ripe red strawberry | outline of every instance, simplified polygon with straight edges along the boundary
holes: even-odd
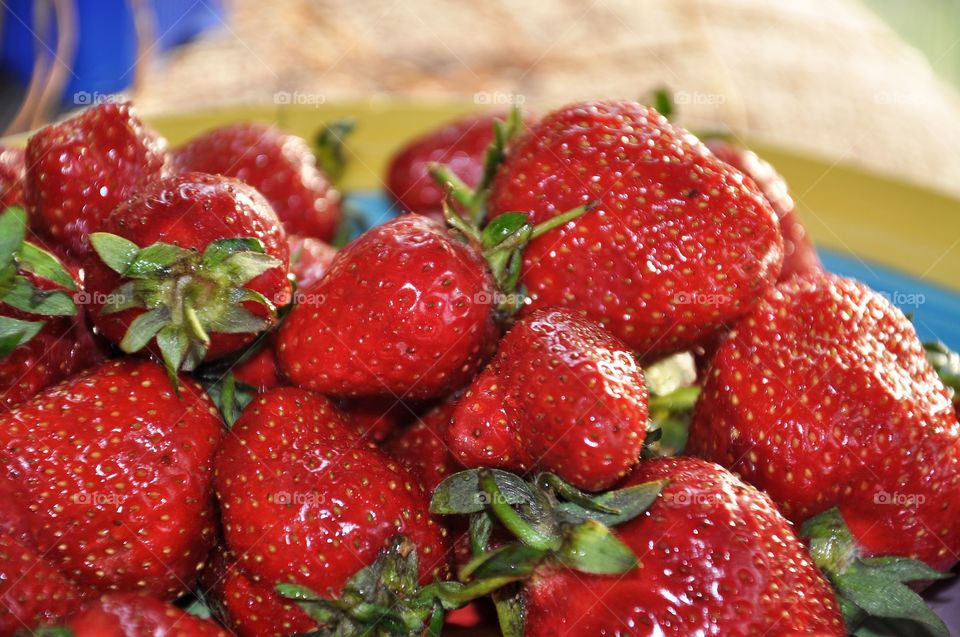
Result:
[[[249,386],[260,392],[266,391],[279,386],[284,383],[279,370],[275,352],[275,337],[271,334],[266,337],[266,342],[258,349],[249,356],[230,369],[236,380]]]
[[[553,472],[576,486],[591,491],[607,488],[624,476],[639,460],[647,428],[647,394],[642,373],[628,348],[595,323],[564,309],[535,311],[519,321],[502,340],[496,356],[459,401],[446,436],[453,454],[468,467],[495,466],[524,472],[533,469]]]
[[[290,269],[299,290],[304,290],[310,287],[324,275],[329,268],[337,252],[335,248],[315,238],[290,234],[288,241],[291,262]]]
[[[40,233],[65,244],[68,249],[79,255],[88,251],[88,236],[114,208],[145,183],[161,175],[166,161],[165,141],[141,122],[130,104],[106,103],[89,108],[78,115],[60,123],[50,125],[40,130],[29,139],[26,150],[25,194],[32,226]]]
[[[317,238],[327,241],[332,239],[340,217],[340,197],[325,175],[317,169],[315,159],[308,145],[301,138],[287,134],[274,127],[257,123],[238,123],[210,130],[173,151],[173,166],[179,172],[200,172],[224,175],[238,179],[258,190],[272,206],[288,232]]]
[[[340,403],[339,407],[365,439],[379,443],[384,441],[399,429],[411,421],[413,413],[410,406],[393,398],[370,398],[362,400],[345,400]]]
[[[25,202],[23,188],[25,169],[24,150],[16,148],[6,148],[0,147],[0,211],[12,206],[23,206]]]
[[[748,314],[719,348],[693,416],[687,452],[720,462],[770,494],[786,516],[798,523],[837,506],[864,554],[910,556],[943,571],[954,564],[960,551],[960,528],[953,522],[960,517],[960,427],[945,388],[925,358],[924,351],[909,320],[882,296],[854,281],[831,275],[813,275],[784,283]]]
[[[454,238],[440,223],[420,216],[405,216],[372,229],[340,251],[327,273],[317,284],[305,290],[279,330],[278,354],[284,373],[297,385],[339,397],[382,395],[414,399],[444,395],[467,383],[489,354],[498,333],[494,320],[494,283],[480,252]]]
[[[134,593],[118,593],[104,596],[82,611],[68,618],[64,625],[72,637],[145,637],[149,636],[178,637],[230,637],[226,631],[214,623],[189,614],[178,608],[159,599]],[[40,635],[63,635],[55,631],[48,632],[40,631]]]
[[[26,218],[21,208],[11,208],[0,214],[0,271],[10,277],[8,286],[0,294],[0,405],[10,407],[25,400],[40,390],[102,360],[102,354],[88,328],[83,313],[79,312],[71,296],[78,286],[77,277],[52,255],[26,240]]]
[[[267,582],[254,583],[225,552],[219,552],[201,578],[205,597],[210,603],[217,616],[239,637],[286,637],[290,635],[308,633],[317,626],[294,602],[282,597]]]
[[[200,361],[216,359],[240,348],[276,321],[276,307],[289,303],[288,248],[282,228],[266,201],[255,189],[231,178],[190,172],[154,182],[119,205],[90,239],[97,253],[88,259],[87,293],[90,298],[88,308],[99,331],[129,354],[149,345],[162,356],[169,369],[193,369]]]
[[[445,124],[409,142],[394,155],[387,169],[386,188],[403,210],[442,218],[444,190],[429,173],[431,164],[443,164],[467,186],[473,188],[479,184],[484,172],[484,160],[487,149],[494,139],[494,123],[503,116],[497,113],[483,113],[462,118]]]
[[[41,555],[33,548],[5,532],[0,532],[0,637],[10,637],[19,630],[28,629],[38,625],[57,622],[81,606],[81,592]]]
[[[249,579],[270,589],[277,583],[297,583],[323,595],[338,595],[347,578],[372,562],[389,538],[402,533],[418,546],[421,580],[428,581],[438,573],[446,557],[444,539],[428,512],[428,502],[409,473],[360,436],[328,399],[297,388],[279,388],[263,394],[246,408],[216,459],[215,484],[221,506],[226,544]]]
[[[214,534],[215,517],[210,474],[214,453],[221,438],[221,424],[215,409],[198,384],[186,378],[180,379],[182,399],[176,397],[163,368],[149,361],[130,358],[103,364],[44,391],[0,417],[0,463],[2,474],[16,484],[26,503],[36,549],[78,584],[100,591],[139,591],[171,599],[185,591],[205,558]]]
[[[462,468],[448,447],[444,438],[456,405],[456,401],[448,400],[433,408],[384,443],[384,450],[408,469],[418,480],[425,492],[432,493],[436,486],[447,477]]]
[[[775,215],[754,185],[711,153],[693,137],[651,109],[634,102],[589,102],[572,105],[550,114],[514,144],[493,183],[489,206],[491,219],[510,211],[528,211],[532,223],[542,222],[577,205],[598,201],[595,212],[531,242],[525,253],[521,279],[532,299],[526,310],[562,305],[589,315],[646,357],[688,348],[746,312],[776,279],[782,258],[782,243]]]
[[[724,139],[706,139],[705,144],[715,155],[752,179],[759,188],[780,220],[780,228],[784,244],[783,266],[779,278],[782,281],[796,274],[804,274],[822,271],[822,265],[811,240],[798,217],[795,204],[789,193],[784,179],[773,166],[750,150],[732,143]]]
[[[541,567],[524,586],[523,595],[525,613],[523,634],[527,637],[622,635],[637,637],[705,635],[710,634],[729,636],[804,634],[847,635],[833,593],[790,526],[767,497],[714,464],[679,457],[643,462],[629,478],[627,485],[668,478],[669,482],[653,505],[638,517],[613,529],[640,559],[640,566],[621,575],[591,575],[551,566]]]

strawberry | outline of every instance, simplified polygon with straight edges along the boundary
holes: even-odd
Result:
[[[427,493],[432,493],[438,484],[450,475],[462,468],[447,446],[445,435],[456,405],[456,401],[448,400],[436,406],[384,443],[384,450],[408,469],[418,480],[420,484]]]
[[[216,128],[196,137],[173,151],[173,167],[180,172],[202,172],[233,177],[255,188],[267,199],[288,232],[317,238],[327,241],[332,239],[340,217],[340,196],[323,173],[317,169],[315,158],[305,141],[268,125],[255,123],[238,123]]]
[[[943,571],[955,563],[960,552],[960,529],[946,522],[960,516],[960,430],[947,391],[927,361],[910,321],[883,297],[857,282],[824,273],[784,283],[746,316],[719,349],[693,416],[687,452],[724,464],[769,493],[788,517],[798,523],[838,505],[858,541],[867,553],[913,556]],[[911,502],[898,503],[894,495],[910,496]]]
[[[295,603],[282,597],[268,585],[252,581],[226,552],[218,552],[202,578],[204,594],[220,619],[239,637],[286,637],[293,634],[309,633],[317,625]]]
[[[404,398],[427,398],[451,392],[469,380],[491,351],[497,332],[493,314],[494,283],[479,252],[456,240],[440,223],[416,215],[394,219],[365,233],[338,253],[326,275],[315,285],[305,290],[279,330],[278,355],[284,373],[297,385],[339,397],[386,395]]]
[[[88,237],[114,208],[148,181],[162,175],[166,159],[166,142],[141,122],[131,105],[127,103],[107,103],[94,106],[63,122],[47,126],[36,133],[28,140],[26,151],[25,195],[32,225],[38,232],[64,244],[78,256],[88,251]]]
[[[688,348],[744,314],[777,278],[782,258],[782,242],[773,210],[752,183],[707,150],[696,139],[649,108],[634,102],[588,102],[571,105],[545,117],[512,146],[493,181],[488,208],[491,219],[511,211],[528,211],[531,224],[543,222],[572,207],[596,200],[597,211],[544,237],[532,240],[526,250],[520,282],[528,288],[531,301],[524,311],[562,305],[588,315],[647,358]]]
[[[375,559],[380,549],[393,534],[403,533],[418,546],[421,560],[420,578],[428,580],[438,573],[445,558],[445,543],[436,524],[430,519],[426,499],[409,473],[361,437],[328,399],[297,388],[278,388],[262,395],[249,405],[234,426],[216,460],[215,480],[227,546],[237,556],[238,564],[252,581],[269,588],[280,582],[300,584],[322,594],[337,595],[349,577]]]
[[[752,179],[773,209],[780,221],[780,228],[784,244],[783,266],[779,278],[782,281],[796,274],[804,274],[822,271],[822,264],[811,241],[798,217],[795,204],[789,193],[784,179],[773,166],[748,149],[721,138],[707,139],[704,143],[715,155]]]
[[[472,384],[457,406],[445,436],[455,457],[468,467],[493,466],[522,471],[535,469],[554,472],[577,487],[592,491],[607,488],[624,476],[639,460],[647,427],[647,393],[642,372],[627,347],[595,323],[564,309],[537,310],[517,322],[500,344],[496,357]]]
[[[276,307],[289,303],[290,287],[286,277],[289,254],[284,233],[269,205],[255,189],[228,177],[190,173],[158,180],[125,201],[102,223],[101,230],[90,237],[97,255],[88,259],[87,289],[91,316],[101,333],[129,354],[148,346],[159,354],[170,371],[194,369],[201,361],[216,359],[239,349],[276,321]]]
[[[363,400],[345,400],[340,402],[340,409],[350,420],[363,437],[371,441],[379,443],[385,440],[411,420],[413,412],[410,406],[393,398],[372,398]]]
[[[324,275],[329,268],[337,252],[335,248],[316,238],[296,235],[289,235],[288,240],[291,261],[290,269],[298,288],[302,290],[309,288]]]
[[[273,334],[269,334],[262,346],[231,368],[233,374],[237,381],[251,387],[258,392],[262,392],[280,386],[284,383],[279,371],[274,346]]]
[[[651,507],[638,517],[615,528],[615,534],[641,558],[639,567],[620,575],[592,575],[549,564],[541,565],[523,586],[523,636],[532,637],[563,635],[572,637],[614,634],[635,636],[716,634],[729,636],[803,634],[847,635],[833,594],[788,521],[782,517],[768,497],[714,464],[691,458],[665,458],[642,463],[626,482],[628,486],[654,480],[670,480]]]
[[[0,292],[0,404],[9,407],[25,400],[40,390],[99,361],[101,354],[71,296],[78,286],[74,276],[51,254],[26,239],[26,218],[21,208],[10,208],[0,215],[0,277],[7,282],[5,291]]]
[[[44,391],[0,417],[0,464],[3,476],[14,482],[28,505],[28,518],[37,550],[79,585],[101,591],[139,591],[171,599],[185,591],[206,556],[214,534],[214,513],[210,473],[214,453],[221,436],[221,425],[214,406],[195,382],[181,377],[181,399],[176,396],[162,367],[149,361],[129,358],[102,364]]]
[[[487,149],[494,140],[494,124],[503,116],[496,113],[483,113],[465,117],[442,125],[409,142],[393,156],[387,169],[386,188],[403,210],[443,218],[442,203],[445,195],[443,187],[430,175],[431,164],[442,164],[470,189],[480,185],[484,172],[484,160]]]
[[[81,606],[81,591],[32,547],[5,532],[0,532],[0,637],[10,637],[19,630],[31,628],[40,624],[57,622]]]
[[[21,206],[25,205],[23,185],[25,172],[25,161],[24,150],[17,148],[8,148],[0,147],[0,211],[13,206]]]
[[[40,637],[143,637],[147,636],[180,637],[228,637],[228,633],[214,623],[189,614],[178,608],[159,599],[135,593],[117,593],[104,596],[83,610],[69,617],[63,626],[68,632],[60,628],[41,629],[36,634]]]

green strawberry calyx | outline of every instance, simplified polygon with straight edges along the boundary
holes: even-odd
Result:
[[[332,184],[337,185],[341,182],[347,167],[347,151],[344,141],[354,130],[357,122],[349,117],[332,121],[321,128],[315,136],[314,151],[318,166]]]
[[[949,637],[949,630],[940,618],[936,616],[921,597],[905,583],[946,579],[949,575],[936,571],[921,561],[899,556],[863,556],[839,509],[833,508],[808,520],[801,528],[801,536],[808,538],[810,553],[814,561],[834,587],[848,630],[855,631],[868,617],[912,621],[925,627],[929,634],[938,637]]]
[[[43,317],[76,316],[77,308],[70,293],[76,290],[76,282],[56,257],[26,239],[27,218],[21,207],[10,207],[0,214],[0,304],[29,315],[36,316],[37,320],[0,316],[0,360],[37,335],[46,323]],[[56,284],[59,289],[43,290],[36,287],[27,274]]]
[[[155,340],[165,366],[175,384],[177,370],[192,371],[204,360],[212,333],[260,333],[276,323],[277,311],[273,303],[260,293],[243,286],[259,275],[282,264],[279,260],[265,253],[264,245],[255,238],[229,238],[211,242],[202,252],[159,241],[143,248],[128,239],[109,233],[97,232],[90,235],[91,245],[105,264],[125,280],[108,295],[100,311],[104,316],[136,308],[145,310],[132,321],[119,346],[126,353],[138,352]],[[265,316],[257,316],[243,305],[252,302],[266,309]]]

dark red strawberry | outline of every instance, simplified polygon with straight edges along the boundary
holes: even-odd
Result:
[[[202,361],[216,359],[239,349],[276,321],[276,308],[289,303],[290,285],[287,279],[289,252],[283,231],[269,205],[256,190],[234,179],[190,172],[154,182],[118,206],[90,239],[97,254],[90,257],[86,287],[90,301],[88,308],[99,331],[129,354],[148,345],[161,356],[169,369],[192,369]]]
[[[21,206],[25,205],[24,192],[25,159],[23,150],[18,148],[8,148],[0,147],[0,211],[12,206]]]
[[[960,428],[945,387],[927,361],[911,322],[882,296],[851,280],[823,273],[784,282],[745,317],[718,350],[693,417],[687,452],[720,462],[770,494],[786,516],[798,523],[837,506],[864,555],[900,555],[919,559],[940,571],[950,569],[960,553],[960,528],[953,522],[960,517]]]
[[[278,340],[278,355],[284,372],[295,384],[331,395],[345,397],[383,395],[404,398],[427,398],[448,393],[467,383],[492,350],[498,332],[494,319],[494,283],[480,252],[454,238],[440,223],[417,215],[397,218],[364,234],[339,252],[326,275],[315,285],[305,290],[281,327]]]
[[[418,546],[421,580],[428,581],[439,573],[446,558],[445,544],[438,526],[431,520],[426,499],[410,474],[358,434],[328,399],[297,388],[279,388],[262,395],[249,405],[234,426],[217,458],[215,478],[227,546],[237,557],[239,565],[252,581],[268,588],[280,583],[300,584],[322,595],[338,595],[349,577],[375,560],[378,552],[393,535],[403,534]]]
[[[78,255],[88,251],[88,235],[99,228],[100,223],[112,210],[146,182],[161,175],[166,160],[165,141],[141,122],[129,103],[107,103],[91,107],[66,121],[45,127],[32,136],[27,143],[25,192],[32,225],[38,232],[64,244]]]
[[[358,431],[368,440],[375,442],[383,442],[399,429],[411,421],[414,412],[410,406],[399,400],[392,398],[370,398],[362,400],[345,400],[340,402],[340,407],[343,412],[350,420]]]
[[[462,118],[442,125],[409,142],[394,155],[387,169],[386,188],[403,210],[443,218],[442,203],[445,195],[444,190],[430,174],[432,164],[443,164],[468,187],[474,188],[479,184],[484,173],[484,162],[486,151],[494,139],[494,123],[504,115],[496,113],[483,113]]]
[[[730,636],[804,634],[846,635],[835,597],[792,528],[766,496],[714,464],[680,457],[643,462],[625,484],[631,485],[653,480],[669,480],[654,504],[641,515],[615,528],[615,533],[640,559],[639,567],[620,575],[591,575],[549,565],[540,567],[523,587],[523,634],[527,637],[618,635],[637,637],[706,635],[711,634]]]
[[[284,382],[279,370],[274,347],[275,338],[270,333],[262,346],[230,369],[236,380],[253,388],[257,391],[262,392],[280,386]]]
[[[9,407],[23,401],[42,389],[102,360],[102,355],[86,324],[83,313],[79,312],[71,296],[78,286],[74,275],[51,254],[26,239],[26,218],[21,208],[12,208],[0,213],[0,273],[10,284],[0,294],[0,404]]]
[[[493,466],[520,471],[537,470],[550,471],[581,488],[592,491],[607,488],[623,477],[639,460],[647,428],[647,395],[643,375],[628,348],[593,322],[564,309],[535,311],[517,323],[501,342],[496,356],[470,387],[458,404],[445,437],[454,455],[468,467]]]
[[[455,401],[447,400],[416,419],[414,423],[404,428],[386,442],[384,446],[385,451],[404,465],[417,479],[427,493],[432,493],[436,486],[447,477],[462,468],[448,447],[444,438],[456,405]]]
[[[752,179],[768,201],[780,220],[780,228],[784,244],[784,258],[779,280],[784,280],[796,274],[804,274],[822,271],[822,265],[811,240],[798,217],[795,204],[788,191],[786,182],[771,164],[761,158],[754,152],[723,139],[706,139],[705,144],[715,155]]]
[[[33,548],[5,532],[0,532],[0,637],[11,637],[14,633],[40,625],[61,621],[65,616],[78,609],[81,603],[81,591]]]
[[[179,172],[201,172],[234,177],[258,190],[272,206],[288,232],[317,238],[327,241],[332,239],[340,217],[340,197],[325,175],[317,169],[315,158],[305,141],[266,124],[252,123],[238,123],[211,130],[197,137],[173,151],[173,165]]]
[[[548,115],[512,146],[493,183],[489,206],[491,218],[512,211],[529,211],[531,223],[543,222],[570,208],[593,201],[599,204],[592,214],[532,241],[525,252],[521,279],[532,299],[526,310],[563,305],[591,316],[645,357],[688,348],[744,314],[777,278],[782,260],[782,243],[775,214],[751,181],[712,154],[690,134],[674,126],[654,111],[634,102],[590,102],[571,105]]]
[[[100,591],[139,591],[171,599],[184,592],[202,565],[214,536],[215,516],[210,475],[213,456],[221,438],[221,424],[213,405],[196,382],[181,377],[181,399],[176,396],[162,367],[149,361],[129,358],[101,365],[45,391],[0,416],[0,463],[3,475],[15,483],[28,505],[28,516],[37,550],[78,584]]]
[[[229,633],[215,623],[189,614],[178,608],[159,599],[135,593],[118,593],[104,596],[80,612],[68,618],[64,625],[68,633],[59,632],[55,629],[40,630],[39,636],[62,637],[66,634],[70,637],[229,637]]]
[[[291,264],[290,269],[299,290],[304,290],[310,287],[324,275],[329,268],[337,252],[335,248],[316,238],[294,235],[289,235],[288,240]]]
[[[268,583],[254,583],[225,552],[219,552],[201,578],[205,597],[210,603],[218,617],[239,637],[287,637],[294,634],[307,634],[317,626],[294,602],[280,596]]]

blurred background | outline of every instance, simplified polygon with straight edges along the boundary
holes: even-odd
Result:
[[[683,124],[699,129],[718,129],[836,163],[856,165],[960,196],[960,99],[960,3],[956,0],[586,0],[447,2],[440,0],[55,0],[2,0],[0,122],[8,134],[31,129],[63,112],[123,94],[131,96],[144,114],[150,115],[244,103],[349,103],[391,100],[425,100],[499,106],[522,102],[540,109],[577,98],[601,96],[641,97],[660,86],[670,87]]]

